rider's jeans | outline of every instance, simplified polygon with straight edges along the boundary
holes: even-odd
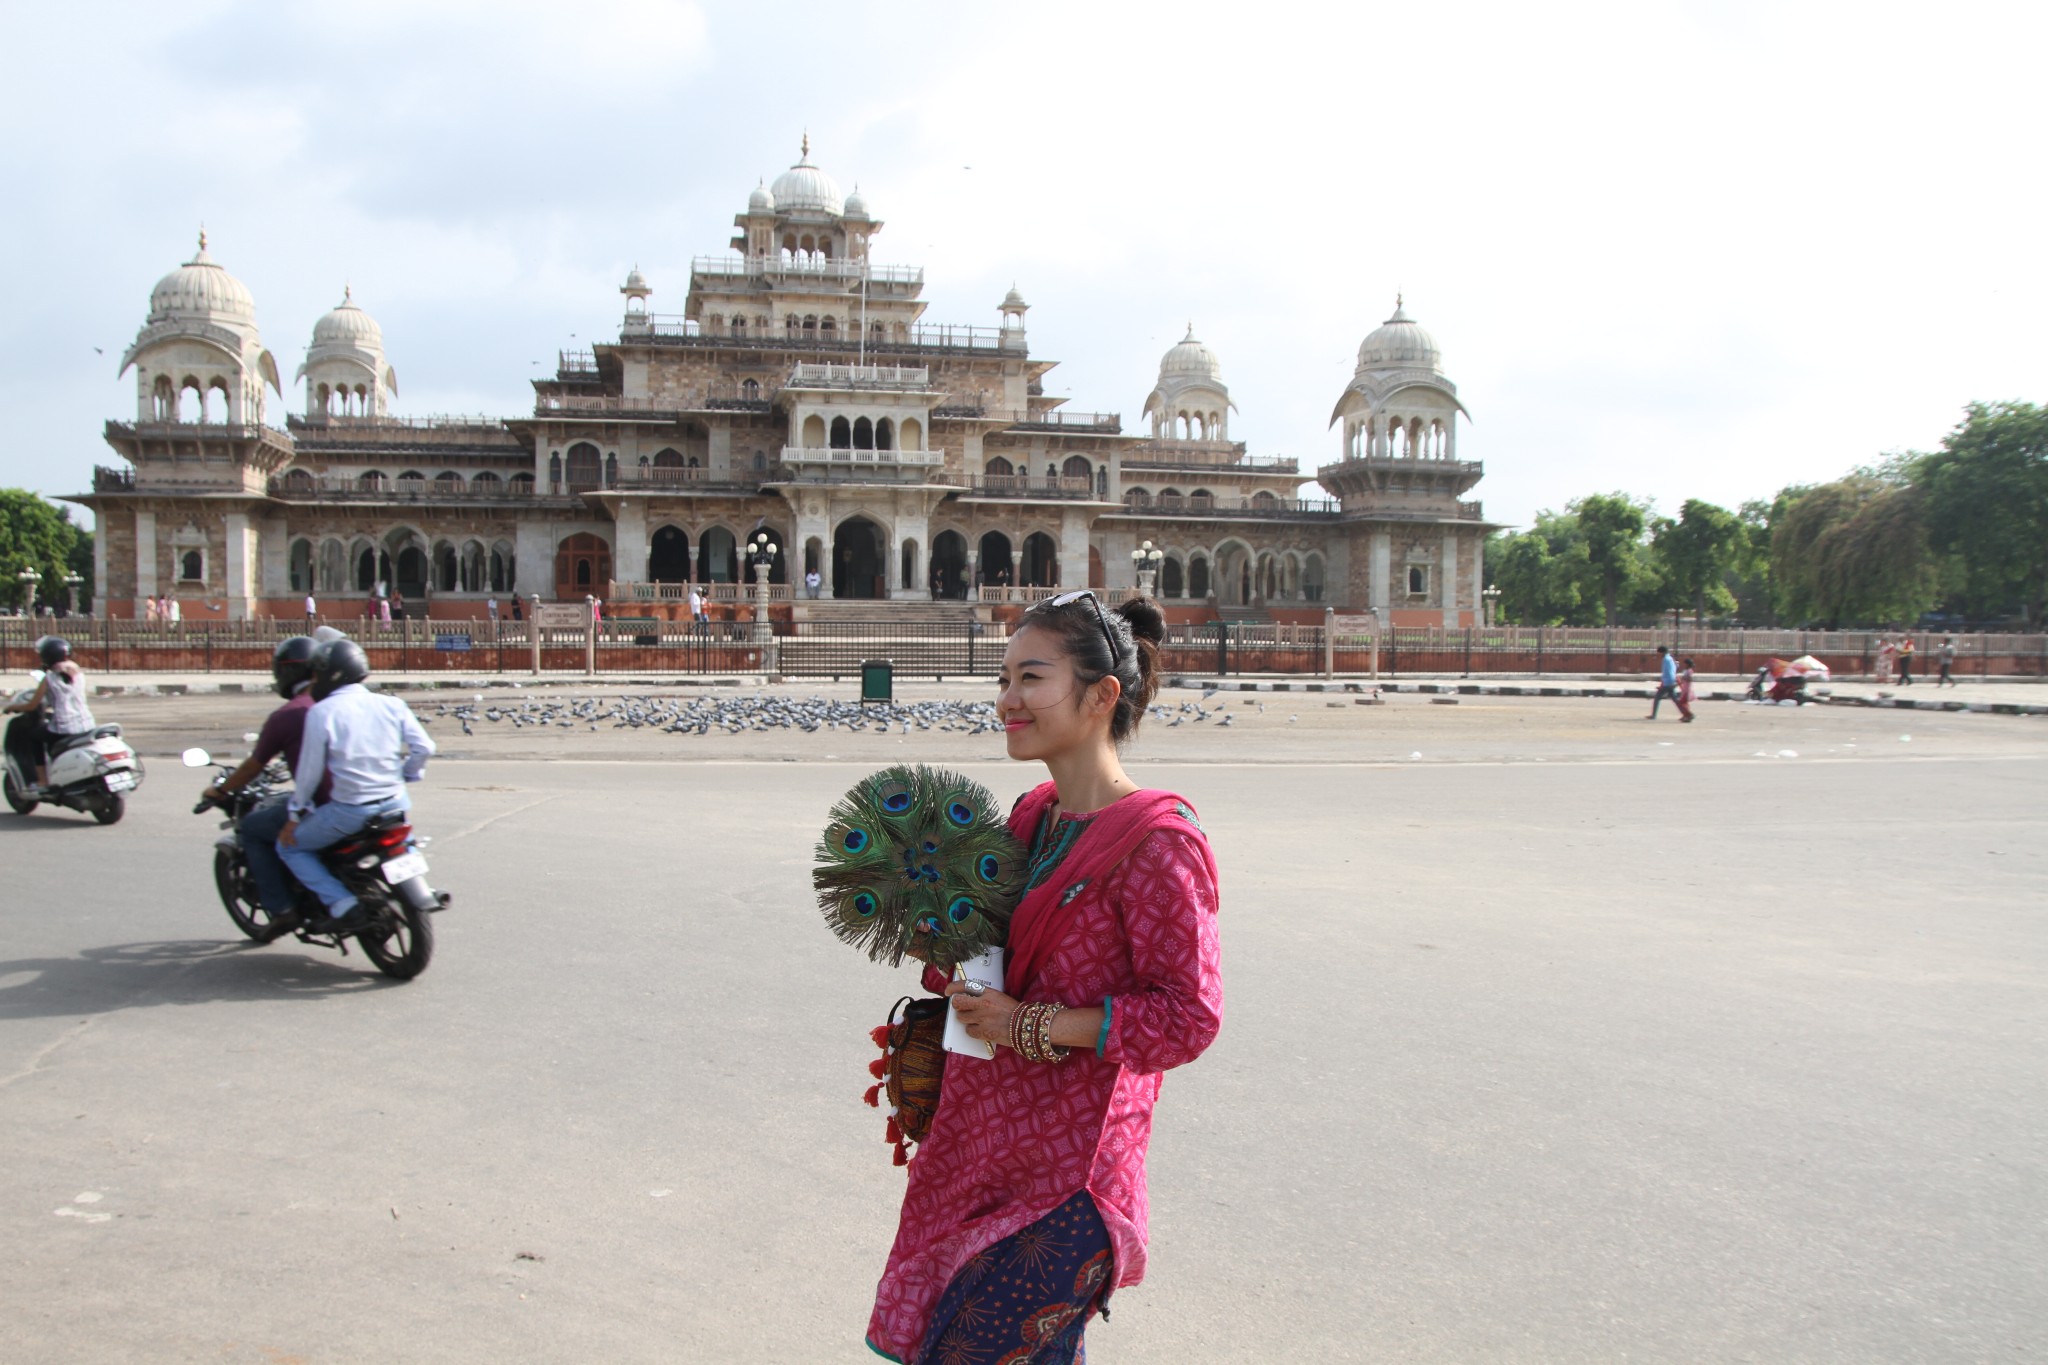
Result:
[[[290,876],[279,856],[275,841],[287,822],[290,793],[284,791],[265,798],[243,817],[240,827],[243,850],[263,908],[274,916],[291,910],[294,898]]]
[[[277,850],[292,873],[321,900],[333,917],[343,915],[354,908],[358,901],[342,881],[325,866],[317,852],[359,831],[373,816],[409,810],[409,800],[403,792],[379,802],[356,805],[333,802],[316,808],[297,825],[292,846],[277,844]]]

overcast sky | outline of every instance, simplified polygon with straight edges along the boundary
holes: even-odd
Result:
[[[1672,512],[1691,495],[1730,505],[1942,438],[1969,400],[2048,399],[2039,56],[2048,14],[2041,5],[1557,4],[682,4],[659,0],[358,0],[346,6],[183,0],[177,5],[9,5],[0,72],[5,259],[0,482],[56,494],[88,487],[106,418],[134,416],[134,383],[115,376],[157,278],[190,255],[202,221],[214,256],[253,291],[263,336],[287,378],[346,281],[382,326],[405,413],[519,413],[559,348],[617,336],[622,275],[637,261],[655,287],[656,312],[681,312],[691,256],[724,250],[749,189],[792,163],[806,128],[818,162],[885,220],[876,260],[925,266],[930,321],[989,325],[1013,280],[1029,298],[1032,352],[1060,360],[1047,388],[1136,428],[1161,355],[1189,324],[1220,356],[1250,450],[1318,465],[1338,455],[1328,415],[1397,291],[1436,338],[1474,421],[1460,436],[1491,518],[1516,524],[1585,492],[1627,489]]]

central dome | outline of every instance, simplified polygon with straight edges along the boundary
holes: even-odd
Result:
[[[344,300],[315,323],[312,339],[315,346],[326,344],[353,344],[381,350],[381,329],[370,315],[352,302],[352,290],[345,286]]]
[[[1397,305],[1393,315],[1363,341],[1358,354],[1358,369],[1416,368],[1440,369],[1440,351],[1432,335],[1405,314],[1401,298],[1397,297]]]
[[[247,322],[254,322],[254,300],[245,286],[209,257],[206,248],[206,238],[202,231],[196,256],[160,279],[151,292],[150,319],[154,321],[173,316],[192,317],[228,317]]]
[[[1214,353],[1194,338],[1191,324],[1186,336],[1166,353],[1162,359],[1160,368],[1162,377],[1170,375],[1190,375],[1212,380],[1220,379],[1220,363]]]
[[[836,216],[842,213],[843,196],[833,177],[808,161],[808,140],[805,136],[800,161],[778,176],[770,188],[774,205],[778,210],[786,212],[821,212]]]

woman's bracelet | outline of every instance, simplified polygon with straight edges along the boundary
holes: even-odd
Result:
[[[1018,1005],[1010,1019],[1010,1045],[1025,1061],[1058,1063],[1068,1055],[1068,1049],[1052,1042],[1053,1020],[1065,1007],[1055,1002],[1026,1002]]]

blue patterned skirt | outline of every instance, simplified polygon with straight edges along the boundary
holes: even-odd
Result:
[[[915,1358],[919,1365],[1084,1365],[1083,1328],[1104,1299],[1112,1262],[1109,1236],[1091,1196],[1084,1190],[1071,1197],[1050,1214],[980,1252],[962,1267],[936,1305],[927,1334]]]

